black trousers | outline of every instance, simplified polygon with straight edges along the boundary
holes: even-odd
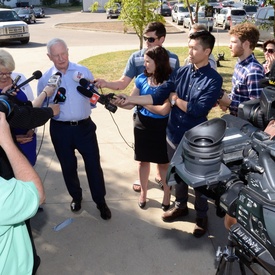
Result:
[[[82,190],[77,171],[77,159],[75,153],[75,149],[79,152],[83,158],[85,166],[85,169],[92,198],[96,204],[100,204],[105,203],[105,197],[106,193],[103,172],[100,163],[99,149],[96,134],[96,126],[92,120],[89,117],[88,119],[75,126],[70,125],[69,123],[59,122],[52,119],[50,125],[50,132],[53,145],[54,145],[55,151],[60,163],[64,180],[69,193],[74,200],[82,200]]]

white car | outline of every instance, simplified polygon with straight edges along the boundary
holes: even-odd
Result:
[[[189,14],[189,11],[187,7],[184,7],[184,5],[178,3],[174,5],[171,13],[172,21],[172,22],[176,22],[179,25],[183,24],[184,17]],[[193,8],[191,7],[190,6],[191,12],[193,12]]]
[[[2,9],[1,7],[0,12],[0,42],[15,41],[19,41],[23,44],[27,44],[28,43],[30,39],[30,35],[29,30],[27,23],[23,22],[15,11],[11,9]]]
[[[243,22],[248,18],[245,10],[240,8],[234,8],[228,7],[220,10],[220,13],[215,15],[214,20],[214,26],[222,26],[223,30],[230,29],[230,27]]]
[[[192,13],[193,21],[195,23],[197,23],[205,25],[207,29],[211,32],[213,31],[213,17],[205,17],[205,12],[198,12],[198,19],[196,22],[195,17],[195,13]],[[193,24],[192,23],[191,19],[190,14],[189,14],[185,16],[183,22],[183,26],[184,28],[188,28],[190,30]]]

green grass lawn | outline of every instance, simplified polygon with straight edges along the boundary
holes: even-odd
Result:
[[[90,57],[80,62],[79,63],[89,68],[93,74],[95,78],[102,78],[109,81],[116,80],[120,78],[123,73],[126,64],[128,59],[133,52],[133,50],[129,51],[122,51],[107,53],[95,56]],[[231,80],[234,68],[236,62],[236,58],[232,58],[230,54],[229,48],[225,46],[221,46],[214,48],[213,53],[216,58],[218,53],[225,53],[225,61],[220,61],[221,67],[218,67],[218,71],[223,78],[223,88],[229,93],[231,89]],[[183,62],[188,55],[188,47],[167,47],[167,49],[176,54],[177,54],[180,60],[180,64],[183,64]],[[263,53],[261,49],[257,49],[253,52],[260,63],[264,62],[264,57]],[[213,109],[209,115],[209,118],[215,117],[219,117],[222,115],[221,111],[219,107]],[[133,82],[123,91],[126,95],[130,93],[133,87]],[[107,93],[112,92],[107,89],[103,89],[103,93]]]

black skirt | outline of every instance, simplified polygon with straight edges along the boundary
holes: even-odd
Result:
[[[149,162],[161,164],[169,163],[167,152],[166,137],[166,129],[168,118],[162,118],[158,119],[145,116],[138,112],[133,115],[134,123],[134,128],[135,150],[135,160],[145,162]]]

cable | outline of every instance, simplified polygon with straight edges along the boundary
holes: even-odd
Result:
[[[112,113],[109,111],[109,112],[114,123],[118,131],[118,132],[123,140],[124,140],[125,144],[129,147],[134,150],[134,144],[130,145],[123,136],[118,126],[118,125],[115,120]]]
[[[44,140],[45,132],[45,128],[46,122],[43,126],[43,128],[41,140],[39,147],[36,154],[36,158],[37,158],[39,154],[42,147],[43,142]],[[47,96],[47,100],[46,107],[50,106],[49,105],[49,99]]]

